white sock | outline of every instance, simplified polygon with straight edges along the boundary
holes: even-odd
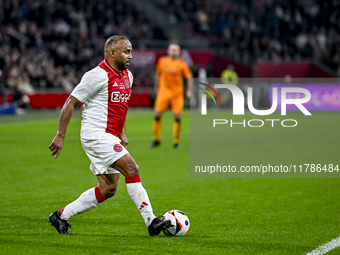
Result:
[[[156,217],[153,213],[152,207],[150,202],[146,191],[139,180],[139,182],[129,182],[129,178],[126,178],[126,184],[128,193],[136,205],[140,212],[145,222],[146,226],[149,226],[154,218],[156,218]],[[129,177],[132,178],[134,177]]]
[[[104,201],[105,199],[100,192],[98,187],[95,187],[88,190],[81,194],[79,198],[66,206],[66,207],[60,210],[61,215],[60,218],[64,220],[68,220],[73,216],[80,214],[89,210],[93,208],[99,203]]]

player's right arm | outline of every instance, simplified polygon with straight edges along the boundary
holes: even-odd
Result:
[[[154,91],[157,96],[159,85],[160,75],[156,72],[154,78]]]
[[[66,101],[61,111],[59,119],[58,131],[49,148],[52,152],[52,155],[55,155],[55,159],[57,159],[63,146],[67,127],[71,118],[75,107],[89,98],[98,92],[102,86],[106,86],[108,80],[107,73],[102,69],[97,67],[89,71],[84,74],[79,84],[75,88],[70,95]]]
[[[154,78],[154,91],[156,95],[158,94],[160,79],[160,75],[161,75],[163,71],[163,67],[164,57],[161,57],[158,61],[157,63],[156,70]]]
[[[67,128],[73,113],[75,107],[81,103],[78,99],[70,95],[66,101],[61,111],[61,113],[59,119],[58,131],[52,142],[48,148],[52,151],[52,155],[55,155],[55,159],[57,159],[63,146]]]

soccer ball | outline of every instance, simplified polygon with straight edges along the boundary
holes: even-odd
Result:
[[[183,212],[179,210],[171,210],[167,212],[162,216],[162,220],[171,220],[172,226],[168,228],[163,230],[163,233],[168,236],[182,236],[186,235],[190,227],[190,224],[188,216]]]

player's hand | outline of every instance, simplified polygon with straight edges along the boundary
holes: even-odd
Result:
[[[64,138],[58,135],[56,135],[51,144],[49,147],[49,148],[52,152],[52,155],[55,155],[55,159],[57,159],[60,153],[62,148],[63,148],[64,142]]]
[[[123,130],[120,134],[121,145],[125,147],[126,148],[129,142],[127,138],[125,130]]]
[[[186,93],[186,97],[190,99],[190,90],[187,90]]]

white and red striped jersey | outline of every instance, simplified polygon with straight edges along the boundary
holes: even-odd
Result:
[[[97,127],[105,129],[105,132],[110,133],[118,137],[123,129],[128,108],[128,103],[131,96],[131,89],[133,81],[133,77],[130,71],[128,70],[119,71],[115,69],[105,59],[97,66],[84,74],[80,82],[70,94],[79,100],[79,101],[84,103],[82,126],[86,128]]]

